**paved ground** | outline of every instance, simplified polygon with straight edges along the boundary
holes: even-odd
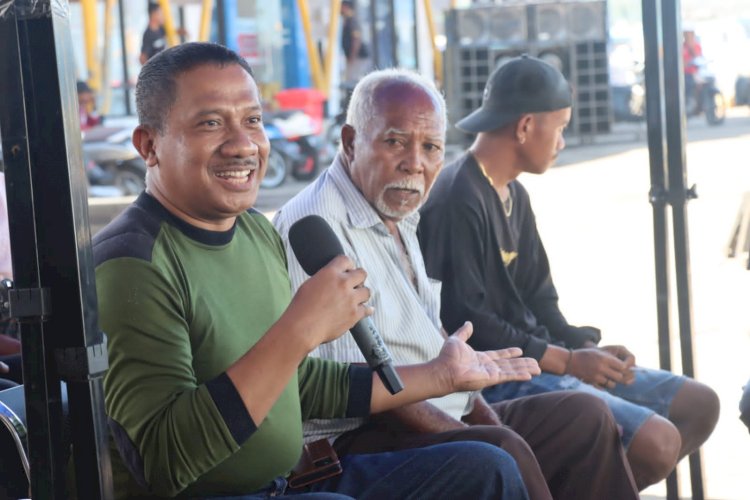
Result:
[[[563,309],[571,322],[602,327],[606,343],[621,343],[629,346],[643,366],[658,366],[655,308],[652,213],[648,200],[649,170],[644,128],[637,126],[618,126],[614,134],[597,138],[595,144],[573,145],[563,152],[558,166],[542,176],[521,178],[531,194],[538,221],[552,265]],[[718,500],[750,500],[750,436],[737,417],[742,385],[750,378],[750,306],[750,275],[741,259],[726,259],[725,249],[743,193],[750,190],[750,114],[743,109],[734,111],[724,126],[709,128],[699,118],[688,123],[688,183],[697,183],[699,198],[689,204],[689,226],[691,246],[694,347],[697,378],[715,388],[722,400],[722,415],[716,431],[702,450],[707,498]],[[260,191],[257,207],[270,214],[306,184],[292,181],[277,189]],[[91,208],[92,235],[129,200],[96,200]],[[665,489],[662,483],[644,491],[644,499],[664,498]],[[680,468],[682,498],[690,498],[687,468]],[[676,326],[673,330],[673,357],[679,370],[679,340]],[[674,321],[676,325],[676,302],[673,298]]]
[[[561,297],[562,307],[571,322],[601,326],[606,343],[623,343],[632,349],[643,366],[658,366],[651,206],[648,202],[649,169],[646,145],[622,134],[607,144],[571,148],[562,154],[560,166],[539,177],[526,176],[522,179],[530,192]],[[725,250],[743,192],[750,191],[750,116],[741,109],[722,127],[708,128],[700,120],[688,123],[688,184],[697,183],[699,198],[691,202],[688,209],[691,255],[695,361],[697,377],[720,393],[722,414],[716,431],[704,447],[703,459],[707,498],[729,500],[750,499],[750,436],[737,417],[742,385],[750,378],[750,307],[750,275],[740,259],[726,259]],[[663,498],[666,489],[661,484],[644,491],[644,498]],[[688,473],[685,467],[680,475],[682,496],[689,499]],[[680,363],[677,326],[673,328],[673,360]],[[676,325],[676,299],[672,298],[675,320]]]

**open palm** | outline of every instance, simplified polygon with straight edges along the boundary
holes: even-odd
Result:
[[[540,374],[540,369],[535,359],[518,357],[522,354],[521,348],[513,348],[478,352],[473,350],[466,342],[473,332],[472,324],[467,322],[446,340],[436,360],[443,368],[443,372],[454,391],[461,391],[478,390],[488,386],[511,381],[528,381],[532,376]]]

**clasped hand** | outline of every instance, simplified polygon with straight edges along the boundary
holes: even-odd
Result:
[[[568,373],[577,377],[583,381],[600,388],[614,388],[617,383],[628,384],[632,383],[634,379],[634,374],[632,369],[635,364],[635,357],[625,346],[605,346],[579,349],[573,351]]]

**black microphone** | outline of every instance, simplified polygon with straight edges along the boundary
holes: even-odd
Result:
[[[295,222],[291,227],[289,233],[289,241],[296,257],[301,266],[308,275],[312,276],[337,256],[345,254],[338,238],[326,221],[318,215],[309,215]],[[370,317],[365,317],[357,322],[350,330],[353,337],[368,364],[379,376],[384,385],[391,394],[395,394],[403,390],[403,384],[397,372],[393,366],[393,361],[379,333]]]

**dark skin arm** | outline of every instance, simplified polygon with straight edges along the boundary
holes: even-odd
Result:
[[[418,433],[438,433],[463,428],[467,425],[453,418],[443,411],[426,401],[421,401],[372,416],[373,420],[380,423],[389,428],[403,430]]]

